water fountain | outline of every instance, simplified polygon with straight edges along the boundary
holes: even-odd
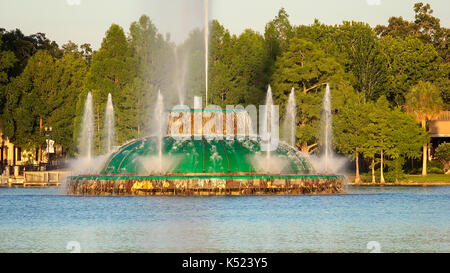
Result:
[[[270,159],[270,144],[273,136],[272,135],[272,130],[273,108],[273,102],[272,93],[270,85],[269,84],[268,90],[266,96],[266,100],[265,109],[263,117],[261,131],[260,130],[260,135],[263,139],[263,140],[267,142],[267,145],[265,145],[266,149],[266,159],[269,165]]]
[[[182,54],[181,59],[175,46],[174,51],[175,60],[176,68],[175,79],[178,96],[178,101],[179,105],[185,105],[186,88],[185,84],[187,66],[187,62],[186,57],[185,59]]]
[[[205,76],[206,109],[203,110],[201,97],[194,97],[194,109],[184,108],[174,109],[169,113],[165,112],[163,97],[159,91],[156,101],[152,122],[153,135],[129,141],[111,153],[105,161],[99,172],[68,177],[67,189],[69,194],[94,195],[252,195],[337,193],[342,191],[343,176],[337,175],[328,175],[318,174],[307,157],[301,153],[293,146],[278,141],[278,106],[273,105],[272,92],[269,85],[264,112],[260,112],[260,135],[256,136],[252,126],[256,123],[244,109],[221,110],[208,107],[208,1],[205,0]],[[291,145],[295,140],[295,106],[294,89],[288,110],[291,116]],[[225,120],[224,124],[213,122],[214,119]],[[92,147],[92,134],[85,137],[91,139],[89,147]],[[92,105],[89,113],[92,120]],[[327,117],[327,123],[331,121],[331,117]],[[225,139],[218,137],[225,135]],[[179,138],[180,134],[185,137]]]
[[[294,87],[293,87],[290,94],[288,98],[288,104],[287,104],[285,116],[284,121],[284,135],[287,140],[288,144],[295,146],[296,130],[296,114],[297,112],[295,96],[295,91]]]
[[[332,125],[331,102],[331,97],[329,84],[327,82],[323,101],[322,122],[323,129],[324,131],[323,135],[324,163],[324,167],[326,172],[330,172],[330,162],[333,157],[332,142],[332,135],[331,133],[332,129]]]
[[[115,145],[115,128],[114,109],[112,100],[112,96],[109,92],[108,96],[107,103],[105,111],[104,135],[104,148],[106,153],[110,153]]]
[[[79,139],[79,145],[80,157],[85,158],[90,161],[92,157],[93,152],[94,130],[94,119],[93,104],[93,100],[91,92],[89,92],[86,99],[84,108],[80,138]]]
[[[185,109],[173,110],[169,113],[163,111],[163,98],[159,93],[155,107],[154,126],[156,134],[127,142],[109,155],[98,173],[73,176],[69,178],[68,192],[72,194],[87,194],[91,195],[106,194],[157,195],[226,195],[301,194],[332,193],[340,192],[342,188],[342,177],[337,175],[324,175],[316,173],[307,158],[290,145],[281,142],[273,150],[265,151],[262,137],[252,138],[251,130],[243,130],[237,126],[249,127],[252,123],[249,117],[237,122],[240,115],[248,115],[243,108],[226,111],[215,109]],[[267,104],[271,107],[265,112],[266,120],[262,125],[267,127],[269,134],[268,139],[272,139],[273,124],[271,118],[279,119],[272,110],[271,93],[269,88]],[[224,121],[227,114],[234,116],[230,125],[206,127],[210,119],[222,116]],[[178,128],[187,129],[187,138],[178,138],[171,133],[177,131],[172,128],[187,118],[189,126]],[[227,130],[223,135],[235,134],[232,138],[215,138],[223,130]],[[247,132],[243,135],[238,136],[237,132]],[[166,127],[164,120],[169,119]],[[200,124],[196,129],[195,122]],[[197,108],[200,102],[197,98]],[[193,120],[198,115],[197,121]]]
[[[157,129],[156,134],[158,145],[158,165],[159,173],[162,173],[162,168],[163,164],[162,159],[162,145],[164,134],[163,130],[165,117],[164,116],[164,108],[163,97],[160,91],[158,91],[158,94],[156,103],[155,107],[153,120],[155,120],[157,125],[156,127]]]

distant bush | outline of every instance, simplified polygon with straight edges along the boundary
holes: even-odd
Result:
[[[450,143],[444,142],[446,143],[441,143],[437,148],[435,152],[435,157],[441,162],[443,166],[442,168],[444,171],[444,173],[448,172],[450,169]]]
[[[408,169],[407,172],[407,174],[421,174],[422,168],[411,168],[413,169]]]
[[[384,174],[385,182],[395,182],[396,180],[396,176],[398,176],[398,181],[406,179],[406,174],[401,173],[389,172],[385,172]],[[369,171],[369,173],[365,173],[361,175],[361,181],[367,183],[373,182],[372,181],[372,175]],[[375,177],[376,183],[379,183],[380,181],[380,171],[379,169],[375,171]]]
[[[450,143],[445,142],[443,143],[442,143],[436,148],[435,155],[438,160],[445,161],[450,161]]]
[[[443,162],[442,162],[438,160],[432,160],[427,163],[427,168],[434,168],[443,169],[444,165]]]
[[[368,183],[372,181],[372,178],[371,173],[365,173],[360,175],[362,183],[363,182]]]
[[[429,167],[431,168],[428,168],[427,172],[430,174],[444,174],[444,170],[441,168],[433,167]]]
[[[398,181],[405,179],[406,179],[406,175],[404,173],[392,172],[386,172],[384,175],[385,181],[388,182],[395,182],[397,177]]]

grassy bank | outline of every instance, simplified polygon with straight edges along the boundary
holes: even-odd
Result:
[[[415,183],[413,182],[428,183],[432,183],[439,182],[446,183],[450,183],[450,175],[440,174],[428,174],[427,176],[415,175],[408,175],[406,179],[405,179],[400,182],[408,182]]]
[[[388,185],[411,186],[425,186],[430,185],[428,186],[439,185],[449,185],[450,187],[450,175],[440,174],[428,174],[427,176],[415,175],[407,175],[406,178],[405,178],[401,180],[396,183],[392,182],[387,182],[383,185]],[[376,186],[381,185],[377,180],[377,183],[373,184],[370,182],[361,183],[360,185],[372,185]],[[354,184],[354,176],[352,176],[348,178],[350,178],[351,184]]]

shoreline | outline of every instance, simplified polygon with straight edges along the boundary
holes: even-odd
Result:
[[[408,186],[415,187],[420,186],[424,187],[429,186],[450,186],[450,182],[400,182],[396,183],[394,182],[378,183],[374,183],[370,182],[368,183],[361,182],[363,183],[355,183],[354,182],[347,184],[350,186],[356,186],[354,187],[363,186],[381,187],[386,186],[401,186],[403,187]]]

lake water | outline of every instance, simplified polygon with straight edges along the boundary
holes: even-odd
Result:
[[[80,252],[370,252],[369,248],[383,252],[450,252],[450,187],[349,187],[348,194],[323,196],[249,196],[219,197],[81,197],[61,195],[58,189],[44,189],[0,188],[0,252],[70,252],[67,247],[71,245],[79,246]]]

